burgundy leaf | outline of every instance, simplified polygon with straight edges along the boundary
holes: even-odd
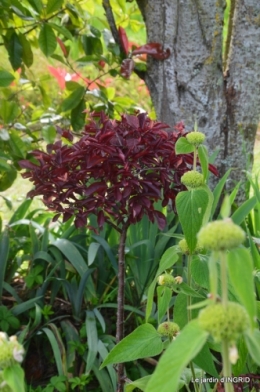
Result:
[[[120,25],[118,29],[120,44],[122,49],[125,54],[127,55],[129,50],[129,42],[127,37],[126,32]]]
[[[132,207],[132,214],[134,218],[138,216],[140,213],[142,209],[142,206],[140,205],[135,205],[133,206]]]
[[[98,213],[97,220],[98,225],[100,228],[103,227],[103,226],[105,222],[105,216],[103,211],[101,209]]]
[[[128,58],[129,59],[124,59],[121,64],[120,73],[123,77],[128,78],[129,78],[132,73],[134,69],[135,63],[132,59]]]
[[[166,219],[164,215],[159,211],[156,211],[156,209],[153,213],[155,219],[157,223],[159,228],[162,230],[163,230],[167,222],[166,223]]]
[[[53,222],[55,222],[59,219],[60,215],[61,214],[56,214],[52,219]]]
[[[40,167],[39,166],[34,164],[31,162],[27,160],[21,160],[18,162],[20,167],[26,169],[36,170]]]
[[[149,43],[136,48],[132,53],[132,55],[136,55],[145,54],[151,55],[154,58],[158,60],[164,60],[170,57],[170,49],[163,50],[162,45],[159,43]]]
[[[84,190],[84,193],[86,196],[103,191],[107,189],[107,187],[106,183],[101,182],[97,182],[92,184]]]

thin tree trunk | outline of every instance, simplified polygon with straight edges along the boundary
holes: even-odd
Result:
[[[124,308],[125,286],[125,246],[127,230],[129,225],[128,223],[125,223],[122,228],[122,231],[120,235],[120,240],[118,254],[118,291],[117,302],[118,306],[117,313],[116,342],[119,343],[124,337]],[[118,380],[117,392],[123,392],[124,388],[124,364],[120,363],[117,368]]]

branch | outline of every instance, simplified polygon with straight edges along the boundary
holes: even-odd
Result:
[[[105,11],[108,22],[114,39],[117,44],[121,47],[119,36],[115,21],[111,5],[109,0],[103,0],[102,4]]]

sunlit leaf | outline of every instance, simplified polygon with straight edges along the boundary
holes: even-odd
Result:
[[[51,56],[54,52],[56,48],[57,44],[56,37],[51,26],[46,23],[44,23],[41,28],[38,40],[40,48],[45,55],[46,57]]]

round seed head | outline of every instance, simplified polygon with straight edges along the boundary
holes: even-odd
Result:
[[[194,170],[193,170],[186,172],[181,178],[181,182],[188,188],[197,188],[201,186],[205,183],[204,178],[202,174]]]
[[[189,133],[186,135],[186,138],[190,144],[197,146],[203,143],[205,139],[205,134],[201,133],[203,132],[198,132],[194,131]]]
[[[166,273],[161,275],[158,277],[158,284],[164,286],[170,287],[175,286],[175,280],[173,276],[170,274]]]
[[[231,343],[236,342],[240,336],[249,326],[249,318],[247,313],[245,309],[239,303],[229,302],[225,308],[221,303],[211,305],[200,311],[199,318],[199,322],[202,328],[210,333],[216,342],[220,342],[223,340],[227,340]]]
[[[164,322],[159,325],[157,330],[160,335],[171,338],[175,337],[179,332],[180,328],[179,328],[178,324],[177,324],[173,322]]]
[[[245,235],[244,231],[229,218],[225,219],[216,221],[209,223],[200,230],[198,234],[198,240],[202,246],[209,250],[218,251],[230,249],[237,247],[242,244],[245,239]]]
[[[185,238],[181,240],[180,239],[179,245],[178,243],[180,249],[183,254],[188,254],[186,255],[190,254],[189,248],[187,242]],[[201,243],[197,242],[195,250],[193,252],[194,254],[199,253],[203,250],[203,247],[199,244]]]

